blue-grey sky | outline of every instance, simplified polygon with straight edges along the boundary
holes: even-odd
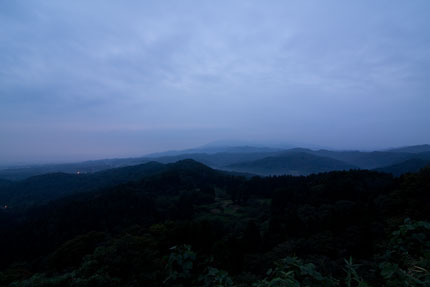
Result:
[[[192,147],[219,140],[232,140],[263,144],[290,143],[346,149],[372,149],[430,142],[430,2],[426,0],[402,1],[342,1],[114,1],[0,0],[0,164],[64,161],[140,155],[151,152]]]

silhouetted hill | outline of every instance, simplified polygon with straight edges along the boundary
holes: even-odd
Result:
[[[246,145],[240,146],[229,146],[208,145],[197,148],[182,150],[178,150],[155,153],[147,155],[147,157],[154,158],[166,157],[182,155],[189,154],[213,154],[226,153],[230,154],[247,153],[268,153],[282,151],[282,149],[278,148],[263,147],[247,146]]]
[[[231,165],[227,166],[232,170],[253,173],[261,175],[279,175],[283,174],[298,175],[306,175],[314,173],[325,172],[335,170],[345,170],[357,168],[357,167],[337,160],[318,156],[303,152],[287,152],[278,156],[268,157],[263,159]]]
[[[154,158],[154,160],[164,163],[176,162],[183,159],[190,158],[203,163],[209,166],[220,169],[230,169],[231,166],[238,164],[243,164],[246,162],[251,162],[269,157],[276,157],[283,156],[287,154],[305,153],[321,157],[331,158],[345,163],[356,168],[369,169],[373,169],[391,165],[402,162],[409,159],[416,158],[426,159],[430,158],[429,153],[410,153],[388,152],[374,151],[376,152],[345,151],[313,150],[302,148],[294,148],[288,150],[280,151],[241,153],[232,153],[224,152],[211,154],[201,153],[184,154]]]
[[[347,151],[336,151],[320,150],[318,151],[311,151],[312,154],[320,156],[323,156],[338,160],[345,162],[363,169],[373,169],[399,163],[417,156],[414,154],[408,153],[386,152],[377,151],[373,152]]]
[[[8,181],[4,180],[0,181],[0,206],[7,205],[11,208],[24,208],[45,203],[49,201],[73,194],[97,190],[120,184],[124,184],[130,182],[137,182],[150,177],[153,185],[160,189],[162,186],[156,184],[157,181],[162,182],[167,191],[170,187],[170,183],[179,181],[184,182],[188,180],[197,182],[201,184],[218,181],[220,176],[226,176],[227,172],[215,170],[203,164],[191,159],[177,161],[176,163],[164,164],[157,162],[150,162],[139,165],[112,169],[90,174],[75,174],[55,173],[36,176],[20,181]]]
[[[202,153],[184,154],[173,156],[167,156],[155,158],[153,159],[162,163],[170,163],[175,162],[186,159],[192,159],[214,168],[222,168],[231,164],[260,159],[273,155],[279,154],[279,152],[265,152],[243,153],[232,153],[223,152],[219,153],[210,154]]]
[[[93,173],[104,170],[136,165],[152,161],[156,161],[162,163],[171,163],[186,159],[192,159],[216,169],[224,169],[228,170],[229,166],[263,159],[269,157],[277,157],[283,154],[300,152],[322,157],[331,158],[362,169],[375,169],[400,163],[413,158],[422,159],[430,159],[429,145],[420,145],[384,151],[365,152],[359,151],[346,151],[314,150],[303,148],[296,148],[285,150],[273,148],[245,146],[227,147],[207,147],[178,151],[174,151],[149,155],[145,157],[89,161],[80,163],[47,165],[13,168],[0,170],[0,178],[12,180],[19,180],[27,178],[31,176],[58,172],[69,173],[73,174],[77,172],[86,173]]]
[[[11,208],[30,206],[34,204],[38,204],[64,196],[73,193],[88,191],[131,181],[139,180],[143,177],[152,175],[166,169],[166,166],[157,162],[151,162],[141,165],[112,169],[90,174],[76,174],[56,173],[34,176],[21,181],[12,182],[3,180],[0,184],[0,205],[8,204]]]
[[[236,282],[246,283],[246,274],[255,274],[261,279],[277,260],[293,254],[312,262],[327,274],[344,274],[344,259],[352,256],[357,264],[362,264],[359,270],[380,270],[384,264],[399,263],[399,258],[387,258],[386,247],[391,241],[390,236],[406,218],[429,221],[429,168],[395,178],[381,171],[399,174],[416,168],[430,158],[430,153],[347,152],[314,151],[306,149],[292,149],[283,152],[227,154],[223,153],[192,155],[216,164],[242,159],[249,160],[229,168],[237,171],[263,174],[302,174],[319,173],[307,176],[240,177],[214,169],[192,159],[185,159],[172,163],[152,162],[91,173],[70,174],[56,173],[37,176],[15,182],[0,179],[0,199],[9,201],[0,203],[0,286],[11,286],[11,281],[30,280],[14,286],[46,286],[55,281],[57,286],[87,286],[79,283],[95,280],[86,270],[98,270],[100,286],[163,286],[166,275],[166,261],[175,246],[190,245],[198,254],[194,273],[198,282],[209,261],[233,275]],[[329,157],[319,156],[314,153],[335,155],[356,162],[372,165],[398,160],[407,155],[407,160],[377,171],[360,170],[338,171],[356,166]],[[427,242],[430,234],[419,232],[414,239],[402,239],[402,248],[408,248],[419,241]],[[371,271],[361,273],[377,286],[386,286],[380,277]],[[422,258],[423,251],[408,253],[405,263],[413,256]],[[79,279],[75,285],[66,285],[68,279],[72,281]],[[163,158],[167,162],[179,156]],[[182,286],[201,286],[197,283]],[[64,282],[61,276],[69,276]],[[1,208],[6,203],[10,208]]]
[[[425,167],[430,166],[430,160],[418,159],[411,159],[400,163],[389,166],[376,169],[374,170],[382,172],[390,173],[396,176],[399,176],[406,173],[418,172],[420,170]]]
[[[166,166],[168,170],[176,170],[179,172],[189,172],[208,173],[212,173],[216,171],[202,163],[192,159],[185,159],[175,162],[176,163],[171,163],[167,165]]]
[[[260,147],[240,146],[236,147],[213,147],[192,149],[180,151],[175,151],[152,154],[145,157],[117,159],[110,159],[90,161],[78,163],[41,165],[37,166],[20,167],[0,169],[0,178],[10,180],[21,180],[29,177],[43,174],[60,172],[73,174],[79,171],[81,173],[93,173],[104,170],[136,165],[146,163],[152,161],[156,161],[162,163],[171,163],[186,159],[193,159],[215,168],[220,168],[235,163],[260,159],[278,153],[280,149]]]
[[[117,178],[122,181],[130,181],[139,180],[143,176],[150,176],[166,169],[165,165],[158,162],[153,161],[142,164],[129,166],[125,167],[110,169],[102,171],[92,174],[87,174],[91,177],[98,178],[110,178],[111,181]]]
[[[202,278],[211,282],[213,273],[220,274],[240,286],[248,286],[268,276],[268,269],[278,265],[286,257],[300,270],[311,270],[317,279],[323,276],[336,276],[345,282],[345,258],[351,258],[361,267],[355,271],[373,286],[388,286],[386,278],[380,275],[387,265],[399,264],[401,275],[411,263],[422,268],[421,260],[428,260],[429,223],[417,220],[429,220],[429,169],[424,169],[417,173],[395,178],[388,174],[365,170],[336,171],[297,177],[287,176],[242,178],[218,171],[192,160],[185,160],[161,166],[161,170],[138,180],[92,191],[72,194],[24,211],[17,215],[12,211],[0,210],[0,275],[0,286],[165,286],[166,279],[183,273],[188,280],[167,286],[201,286]],[[306,153],[286,153],[288,157],[316,158]],[[188,274],[182,271],[183,261],[189,266]],[[305,264],[297,259],[292,259],[291,254],[309,262]],[[328,286],[321,279],[315,286]],[[219,273],[216,268],[222,268],[226,273]],[[314,273],[315,267],[323,273]],[[329,286],[344,286],[337,283]],[[405,235],[395,231],[400,229]]]
[[[430,152],[430,145],[428,144],[422,144],[424,145],[419,145],[403,147],[399,148],[391,149],[387,150],[390,152],[394,152],[409,153],[415,153]]]
[[[0,178],[10,180],[21,180],[33,176],[51,173],[56,173],[58,172],[75,174],[76,172],[87,173],[93,173],[104,170],[141,164],[151,161],[149,158],[137,158],[106,159],[74,163],[56,164],[34,165],[9,168],[0,169]]]

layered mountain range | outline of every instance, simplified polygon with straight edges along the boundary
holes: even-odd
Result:
[[[282,149],[278,148],[243,146],[225,147],[207,147],[178,151],[172,151],[148,155],[143,157],[99,160],[76,163],[15,167],[0,170],[0,179],[13,180],[21,180],[32,176],[58,172],[69,173],[90,174],[109,169],[137,165],[150,162],[171,163],[186,159],[192,159],[215,169],[248,173],[264,176],[289,174],[294,175],[306,175],[314,173],[336,170],[361,169],[373,169],[398,175],[408,172],[415,172],[430,163],[430,145],[419,145],[394,149],[377,151],[354,151],[316,150],[302,148]]]

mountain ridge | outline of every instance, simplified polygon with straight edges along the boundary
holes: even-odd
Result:
[[[254,173],[260,175],[282,175],[286,174],[295,175],[308,175],[314,173],[325,172],[339,170],[357,169],[357,167],[334,159],[314,155],[304,152],[286,152],[276,157],[268,157],[254,161],[235,164],[227,166],[233,170]]]
[[[400,163],[413,158],[424,159],[430,159],[430,152],[421,150],[427,150],[430,146],[426,144],[389,150],[383,150],[367,152],[361,151],[337,151],[324,149],[314,150],[300,147],[287,149],[282,149],[266,147],[239,146],[233,147],[204,147],[179,151],[154,154],[141,157],[98,160],[79,163],[34,166],[4,169],[0,170],[0,179],[13,180],[21,180],[32,176],[56,172],[62,172],[71,174],[78,173],[92,174],[100,171],[137,165],[155,161],[166,164],[186,159],[193,159],[213,168],[229,170],[230,165],[253,161],[269,157],[276,157],[286,153],[292,154],[300,152],[304,152],[312,155],[334,159],[349,165],[363,169],[376,169]]]

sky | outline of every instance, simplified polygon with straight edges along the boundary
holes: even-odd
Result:
[[[430,8],[428,0],[401,1],[386,0],[334,1],[198,1],[30,0],[0,1],[0,165],[39,162],[60,162],[141,155],[165,150],[189,148],[213,142],[240,142],[263,145],[294,145],[364,150],[430,143]]]

